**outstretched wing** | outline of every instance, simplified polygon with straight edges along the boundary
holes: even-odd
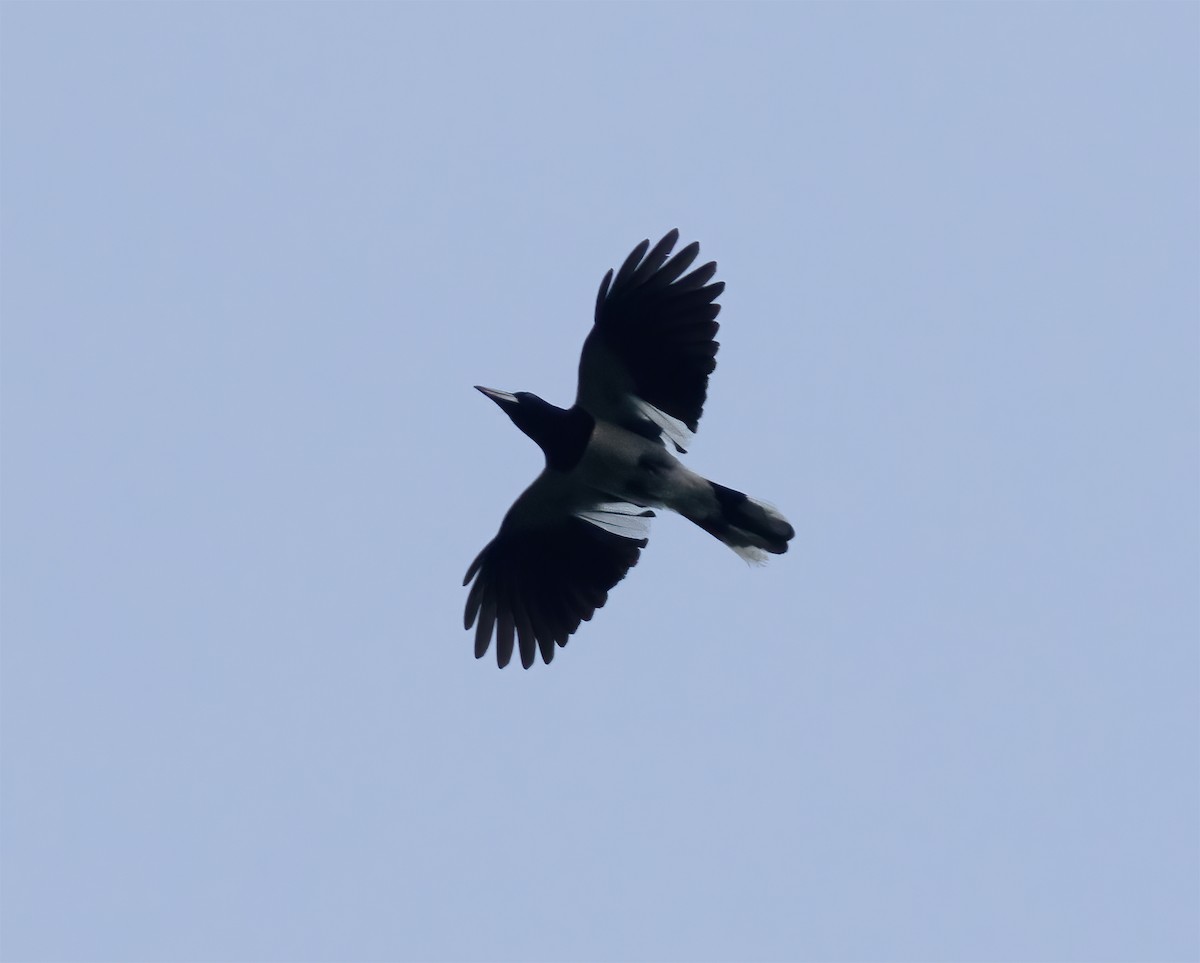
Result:
[[[724,289],[724,282],[709,283],[716,271],[716,262],[709,262],[685,274],[700,252],[696,241],[670,256],[679,234],[673,229],[651,249],[646,239],[633,250],[617,272],[607,272],[598,292],[594,323],[582,350],[576,403],[600,419],[615,422],[651,438],[672,442],[679,451],[684,451],[703,411],[709,376],[716,366],[718,304],[713,303]]]
[[[469,630],[475,624],[475,658],[485,656],[495,630],[497,665],[507,666],[517,644],[523,667],[530,668],[539,649],[544,663],[552,661],[556,646],[565,646],[569,637],[605,603],[609,592],[638,560],[653,512],[624,502],[606,502],[567,512],[558,506],[552,489],[553,481],[545,473],[513,504],[496,537],[481,552],[465,574],[464,586],[474,578],[466,604],[463,624]]]

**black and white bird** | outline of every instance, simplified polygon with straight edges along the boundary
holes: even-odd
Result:
[[[465,628],[475,627],[475,656],[486,654],[494,631],[498,666],[507,666],[517,645],[523,667],[530,667],[538,650],[547,664],[582,623],[590,619],[639,558],[655,508],[668,508],[690,520],[752,562],[786,552],[794,528],[771,506],[706,479],[683,466],[673,452],[685,452],[703,410],[710,373],[716,368],[718,303],[724,282],[712,282],[717,263],[709,262],[685,274],[700,252],[695,241],[671,256],[679,232],[673,229],[652,248],[644,239],[615,273],[607,271],[597,295],[594,323],[582,349],[576,400],[570,409],[561,409],[528,392],[513,393],[480,387],[544,451],[546,467],[508,510],[498,533],[469,566],[463,585],[475,579],[466,602]]]

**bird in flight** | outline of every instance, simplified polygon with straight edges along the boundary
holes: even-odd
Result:
[[[717,263],[711,261],[685,274],[700,252],[696,241],[671,254],[680,234],[674,229],[652,247],[643,239],[614,274],[610,268],[599,287],[592,328],[583,344],[575,405],[563,410],[526,391],[514,393],[476,386],[545,452],[545,468],[507,511],[498,533],[469,566],[463,584],[471,583],[463,621],[467,630],[475,626],[475,658],[486,655],[494,631],[498,666],[507,666],[517,646],[523,667],[530,668],[538,652],[547,665],[583,621],[588,621],[639,558],[655,508],[669,509],[692,521],[751,562],[785,552],[795,530],[773,507],[692,473],[674,455],[685,452],[703,410],[710,373],[716,368],[718,303],[724,282],[712,282]]]

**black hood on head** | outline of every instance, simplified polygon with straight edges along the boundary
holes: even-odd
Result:
[[[529,392],[512,393],[476,386],[477,390],[493,400],[510,418],[514,424],[542,448],[548,467],[562,471],[568,471],[578,464],[594,428],[595,419],[581,408],[562,409]]]

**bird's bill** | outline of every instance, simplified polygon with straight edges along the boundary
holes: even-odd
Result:
[[[516,404],[518,399],[511,393],[476,385],[475,388],[495,402],[500,405],[511,404]]]

